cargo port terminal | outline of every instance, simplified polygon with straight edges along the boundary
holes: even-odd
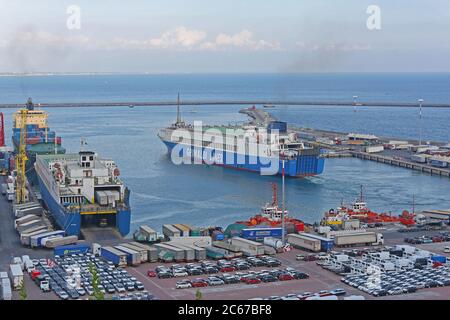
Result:
[[[450,233],[447,230],[450,221],[450,210],[429,209],[422,212],[404,212],[400,215],[371,212],[362,196],[348,207],[342,205],[325,213],[323,219],[312,225],[290,216],[284,205],[284,193],[280,204],[276,184],[273,185],[273,201],[266,203],[256,215],[228,226],[192,226],[184,222],[162,225],[162,233],[143,224],[128,238],[103,236],[101,230],[112,228],[125,237],[129,233],[130,211],[126,187],[118,180],[119,172],[113,160],[99,158],[95,152],[82,150],[78,153],[67,153],[45,122],[40,122],[45,115],[34,111],[31,120],[39,123],[25,123],[26,111],[18,112],[13,132],[16,141],[16,159],[20,159],[21,152],[29,152],[25,145],[43,144],[50,150],[52,146],[60,146],[54,153],[40,154],[38,150],[32,159],[39,186],[39,192],[31,187],[31,183],[19,179],[20,165],[14,174],[3,176],[0,208],[4,217],[0,228],[0,244],[4,253],[0,260],[2,299],[18,299],[20,284],[24,283],[30,299],[88,299],[92,290],[88,264],[94,264],[102,275],[101,283],[107,300],[195,299],[198,289],[205,299],[246,300],[447,299],[450,293]],[[447,170],[430,161],[445,158],[446,144],[424,145],[415,142],[387,139],[365,134],[326,132],[304,128],[286,128],[266,111],[255,107],[241,110],[252,119],[251,124],[272,127],[275,124],[287,134],[293,132],[311,146],[330,150],[321,154],[320,157],[333,157],[332,153],[377,155],[388,152],[406,157],[419,152],[427,163],[422,165]],[[71,267],[81,269],[82,284],[78,286],[70,282]],[[380,270],[380,285],[373,287],[366,279],[371,277],[370,270]],[[54,224],[51,228],[45,222],[47,216],[52,218]],[[85,222],[91,222],[96,227],[89,232]],[[179,116],[173,126],[178,127],[182,122]],[[24,167],[28,158],[22,153]],[[404,284],[395,279],[405,277]],[[10,171],[15,163],[8,162]]]

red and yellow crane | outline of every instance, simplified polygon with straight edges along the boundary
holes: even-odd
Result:
[[[19,111],[21,121],[20,132],[20,141],[18,151],[16,155],[16,169],[17,173],[16,184],[16,203],[18,204],[25,203],[27,199],[26,192],[27,194],[26,185],[26,163],[28,159],[27,157],[26,150],[27,124],[28,109],[24,108]]]

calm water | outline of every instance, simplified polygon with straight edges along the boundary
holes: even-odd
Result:
[[[102,156],[115,159],[121,170],[122,178],[132,191],[133,228],[144,222],[159,230],[162,223],[183,222],[198,225],[224,225],[257,213],[259,209],[271,196],[271,183],[280,179],[276,177],[261,177],[257,174],[237,172],[220,168],[200,166],[174,166],[169,160],[165,148],[156,135],[160,128],[171,123],[175,117],[175,107],[104,108],[50,109],[50,125],[63,139],[63,143],[69,152],[78,152],[81,137],[86,138],[89,146]],[[369,100],[400,101],[413,101],[418,97],[435,102],[450,102],[450,75],[445,74],[429,75],[319,75],[285,76],[279,75],[205,76],[72,76],[50,77],[0,77],[0,94],[3,102],[21,102],[31,95],[36,102],[128,100],[173,100],[178,89],[186,99],[210,99],[214,98],[241,99],[263,98],[278,99],[332,99],[347,100],[356,94]],[[397,212],[411,208],[412,195],[415,194],[418,208],[450,208],[450,179],[424,175],[413,171],[355,159],[326,160],[325,173],[317,178],[287,180],[287,204],[291,214],[310,222],[319,219],[325,211],[338,205],[342,198],[349,202],[357,196],[361,184],[365,185],[367,201],[372,209]],[[417,110],[405,108],[361,108],[355,113],[351,107],[281,107],[271,110],[276,117],[298,125],[341,131],[367,132],[379,135],[413,138],[417,136],[418,117]],[[242,106],[183,107],[185,121],[202,120],[207,123],[232,123],[246,120],[238,111]],[[425,109],[424,114],[424,136],[431,140],[449,141],[450,109]],[[13,110],[5,110],[7,139],[11,132]]]

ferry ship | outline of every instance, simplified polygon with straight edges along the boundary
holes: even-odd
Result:
[[[89,151],[81,151],[76,154],[36,155],[35,167],[42,197],[56,225],[65,231],[67,235],[80,235],[81,229],[86,227],[109,227],[116,228],[122,236],[126,236],[130,230],[131,209],[129,203],[129,197],[130,193],[119,178],[120,173],[118,168],[113,160],[99,158],[95,152]]]
[[[271,121],[265,125],[248,123],[242,126],[202,126],[201,137],[197,138],[194,126],[181,120],[178,104],[177,113],[177,121],[170,126],[161,130],[158,135],[167,148],[169,153],[177,155],[181,159],[189,160],[194,163],[203,163],[241,170],[256,172],[268,175],[280,174],[284,173],[288,177],[304,177],[317,175],[322,173],[324,169],[324,160],[320,155],[320,149],[307,146],[297,137],[296,133],[289,133],[287,129],[287,122]],[[184,139],[178,135],[179,131],[189,134],[190,138]]]

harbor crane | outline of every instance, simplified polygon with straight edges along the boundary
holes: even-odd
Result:
[[[16,155],[16,170],[17,174],[16,183],[16,203],[18,204],[25,203],[27,199],[26,178],[26,163],[28,159],[26,152],[27,123],[28,110],[32,110],[33,105],[31,99],[28,99],[27,106],[19,111],[20,113],[20,139],[18,151]]]

